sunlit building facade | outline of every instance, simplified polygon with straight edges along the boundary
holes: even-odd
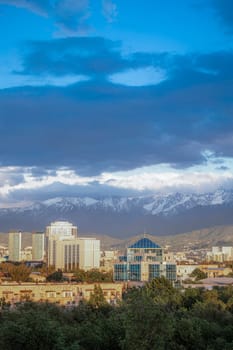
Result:
[[[54,236],[58,238],[62,238],[73,237],[71,236],[77,237],[77,233],[78,231],[77,226],[75,226],[71,223],[67,221],[54,221],[56,222],[52,222],[49,226],[46,227],[46,237],[50,238],[50,237]]]
[[[68,222],[55,222],[46,228],[47,244],[47,260],[48,266],[53,266],[57,269],[60,269],[66,271],[73,270],[78,267],[81,269],[88,270],[100,267],[100,241],[94,238],[81,238],[77,237],[77,227]]]
[[[17,261],[21,261],[21,243],[22,235],[21,231],[17,231],[19,232],[9,232],[8,240],[9,252],[9,260],[17,262]]]
[[[233,247],[231,246],[225,246],[221,247],[215,246],[216,247],[212,247],[212,251],[211,252],[207,252],[206,259],[209,262],[213,262],[211,261],[218,262],[233,261]]]
[[[36,260],[41,261],[44,259],[44,254],[45,246],[44,241],[45,243],[45,237],[44,232],[33,232],[32,235],[32,260]]]

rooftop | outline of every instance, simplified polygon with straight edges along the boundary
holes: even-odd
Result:
[[[143,238],[139,240],[134,243],[133,245],[129,246],[129,248],[161,248],[161,247],[149,239],[147,238]]]

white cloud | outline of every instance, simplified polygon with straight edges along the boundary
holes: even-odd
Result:
[[[2,202],[1,206],[13,199],[15,194],[19,194],[16,200],[27,203],[29,199],[27,196],[28,191],[34,191],[38,194],[40,190],[47,188],[56,184],[60,184],[58,187],[58,192],[62,185],[71,188],[77,186],[84,189],[89,186],[108,188],[108,195],[113,188],[115,194],[117,189],[122,189],[138,191],[165,192],[180,191],[203,192],[213,191],[221,187],[228,186],[233,184],[233,158],[216,158],[213,154],[206,152],[206,163],[202,165],[190,167],[186,169],[174,169],[168,164],[164,164],[136,169],[129,171],[110,173],[103,173],[98,176],[80,176],[75,170],[67,168],[60,168],[53,170],[38,169],[33,167],[0,167],[0,195]],[[19,198],[22,194],[22,198]]]
[[[151,66],[148,66],[150,67],[135,69],[131,69],[125,72],[115,74],[111,76],[110,76],[109,80],[114,83],[129,86],[141,86],[152,85],[156,85],[165,80],[166,76],[165,71],[161,69],[157,69]]]
[[[117,9],[117,5],[111,0],[102,0],[102,8],[103,14],[107,21],[111,23],[112,22],[115,20],[118,14]]]
[[[215,157],[211,152],[205,152],[206,159],[206,163],[201,165],[190,167],[186,169],[176,169],[167,164],[161,164],[153,166],[135,169],[127,172],[107,173],[102,174],[101,183],[108,183],[109,186],[139,190],[144,191],[144,190],[155,191],[174,191],[181,190],[204,192],[214,190],[233,180],[233,158]]]

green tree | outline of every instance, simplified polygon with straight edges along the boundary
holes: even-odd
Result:
[[[182,301],[181,295],[179,291],[173,287],[171,282],[163,276],[158,278],[154,278],[151,282],[147,283],[145,287],[145,291],[154,301],[155,302],[162,305],[166,305],[168,309],[170,309],[177,308],[181,303],[181,299]]]
[[[185,308],[190,309],[191,309],[196,302],[201,302],[203,299],[203,289],[199,288],[191,288],[189,287],[188,289],[187,287],[182,295],[182,303]]]
[[[63,274],[61,270],[57,270],[59,271],[56,271],[47,276],[47,281],[52,282],[59,282],[63,281]]]
[[[89,302],[90,305],[96,308],[97,308],[108,305],[106,300],[105,299],[104,294],[102,288],[98,285],[95,284],[94,286],[94,290],[90,297]]]
[[[113,282],[113,276],[112,272],[102,272],[97,269],[93,269],[86,271],[85,271],[81,269],[78,269],[74,271],[74,279],[78,282],[85,282],[92,283],[99,282],[97,283],[106,282]]]
[[[29,276],[31,272],[31,268],[26,266],[25,264],[21,263],[17,265],[12,263],[5,263],[1,265],[1,267],[2,271],[10,276],[13,281],[20,282],[26,282],[29,278]]]
[[[76,269],[73,274],[74,278],[75,281],[78,282],[85,282],[87,278],[86,276],[86,272],[84,270],[80,269]]]
[[[207,273],[204,273],[201,269],[197,268],[195,270],[194,269],[190,275],[190,277],[195,277],[195,279],[196,281],[207,278]]]
[[[171,349],[170,345],[172,340],[174,326],[173,325],[174,319],[173,314],[168,313],[164,305],[154,302],[150,295],[145,292],[144,288],[136,289],[129,292],[123,302],[124,312],[124,320],[125,336],[122,342],[122,348],[125,350],[133,350],[137,349],[144,350],[156,350]]]
[[[46,312],[45,308],[35,307],[31,304],[19,308],[15,311],[5,312],[2,317],[0,331],[0,348],[6,350],[32,350],[64,350],[64,338],[62,329],[58,321]]]
[[[86,281],[90,283],[99,282],[113,282],[113,278],[112,273],[102,272],[97,269],[92,269],[86,272]]]

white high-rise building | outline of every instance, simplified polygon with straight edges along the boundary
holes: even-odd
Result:
[[[44,242],[45,238],[44,232],[33,232],[32,235],[32,260],[38,260],[40,261],[44,259],[44,254],[45,246]]]
[[[12,261],[20,261],[21,259],[21,231],[17,232],[9,232],[8,241],[9,241],[8,246],[9,244],[9,260]]]
[[[79,266],[79,245],[78,240],[74,238],[75,239],[65,239],[59,240],[53,239],[49,240],[49,265],[53,265],[56,269],[66,270],[67,271],[78,268]]]
[[[80,238],[78,239],[79,243],[79,266],[81,269],[88,270],[95,268],[99,269],[100,265],[100,240],[98,240],[94,238]]]
[[[68,222],[62,221],[56,221],[58,222],[51,223],[51,225],[46,228],[47,244],[47,262],[49,266],[53,266],[57,269],[68,270],[74,269],[78,267],[82,269],[87,270],[94,268],[99,268],[100,264],[100,241],[93,238],[77,238],[77,227]]]
[[[46,227],[46,237],[50,238],[50,237],[54,236],[59,239],[70,237],[72,236],[77,237],[77,226],[75,226],[71,223],[67,221],[54,221],[56,222],[52,222],[49,226]]]

